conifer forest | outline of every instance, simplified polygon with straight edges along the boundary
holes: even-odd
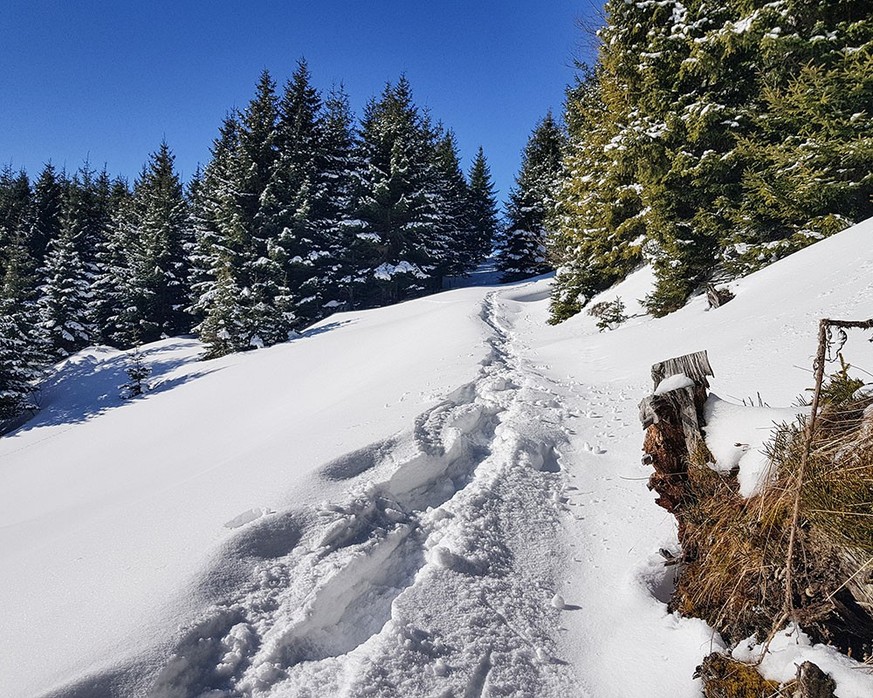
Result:
[[[210,160],[185,184],[179,178],[170,144],[160,142],[132,184],[86,162],[71,173],[48,164],[34,177],[6,165],[0,174],[0,420],[32,408],[33,381],[44,367],[93,343],[127,348],[193,330],[213,357],[274,344],[338,310],[372,308],[439,291],[446,277],[467,275],[492,253],[506,282],[555,270],[550,320],[557,323],[581,311],[591,297],[647,262],[658,280],[645,305],[654,316],[673,312],[708,282],[740,276],[873,215],[873,23],[868,0],[688,2],[607,0],[594,65],[578,64],[576,81],[567,88],[564,119],[547,114],[533,130],[501,216],[485,154],[480,149],[467,173],[462,170],[454,133],[414,102],[412,87],[404,76],[388,86],[355,117],[342,90],[318,91],[303,60],[281,89],[265,70],[245,108],[229,111],[213,141]]]

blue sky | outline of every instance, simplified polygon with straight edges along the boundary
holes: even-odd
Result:
[[[290,76],[299,57],[307,58],[316,86],[326,92],[333,83],[344,83],[356,112],[388,82],[405,72],[413,87],[417,103],[455,130],[466,166],[480,144],[485,148],[501,198],[506,195],[520,162],[520,153],[533,126],[550,108],[560,114],[564,86],[571,80],[573,56],[586,56],[585,39],[575,22],[597,14],[587,0],[308,0],[234,2],[49,0],[4,0],[0,20],[0,162],[24,168],[34,177],[47,160],[74,171],[87,156],[94,165],[133,179],[148,156],[165,136],[186,179],[209,155],[209,147],[228,108],[247,104],[261,69],[268,68],[280,84]]]

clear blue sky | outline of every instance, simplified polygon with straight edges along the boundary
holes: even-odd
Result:
[[[94,165],[133,179],[150,153],[165,136],[185,178],[209,158],[209,147],[228,108],[247,104],[261,69],[268,68],[280,85],[290,76],[299,57],[307,58],[317,87],[326,92],[333,83],[344,82],[356,112],[389,81],[406,72],[418,103],[456,132],[466,168],[480,143],[485,149],[501,198],[509,192],[528,133],[549,108],[560,114],[564,87],[572,78],[572,57],[585,55],[585,40],[575,22],[597,14],[589,0],[318,0],[188,1],[4,0],[0,18],[0,160],[35,176],[46,161],[74,171],[87,156]]]

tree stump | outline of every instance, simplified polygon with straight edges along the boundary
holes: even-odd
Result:
[[[646,432],[643,446],[645,462],[652,465],[654,471],[647,486],[658,493],[657,503],[675,515],[687,498],[688,465],[692,458],[709,458],[702,431],[704,423],[703,412],[709,385],[707,377],[714,375],[706,353],[702,351],[666,360],[652,365],[653,394],[640,402],[640,420]],[[687,381],[680,381],[676,388],[665,389],[664,381],[673,376],[685,376]]]

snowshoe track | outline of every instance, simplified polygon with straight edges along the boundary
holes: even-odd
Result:
[[[278,544],[253,546],[285,553],[265,559],[249,556],[246,579],[187,630],[153,688],[152,695],[199,695],[214,690],[225,696],[272,694],[288,696],[430,695],[445,689],[444,695],[537,695],[544,684],[568,687],[575,681],[561,664],[542,660],[556,651],[548,638],[558,613],[549,607],[556,567],[550,544],[559,519],[561,425],[538,418],[543,406],[555,407],[556,393],[522,366],[513,351],[511,331],[502,323],[498,292],[491,292],[484,301],[481,318],[491,330],[490,349],[477,378],[416,418],[411,432],[376,443],[327,463],[320,472],[325,479],[349,481],[351,489],[347,499],[293,515],[300,525],[290,550]],[[270,536],[269,517],[246,534],[252,540]],[[445,608],[433,614],[434,598]]]

